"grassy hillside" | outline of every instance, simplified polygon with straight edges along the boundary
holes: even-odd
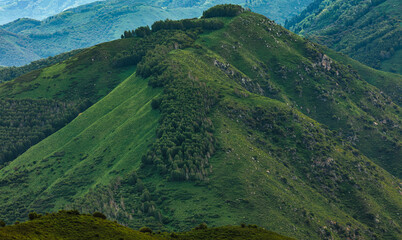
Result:
[[[291,239],[255,226],[231,226],[215,228],[199,227],[188,232],[174,233],[154,233],[146,232],[144,227],[141,231],[136,231],[111,221],[89,215],[81,215],[75,211],[61,211],[57,213],[50,214],[22,223],[0,228],[0,236],[2,240],[17,239],[21,240],[28,239],[44,239],[48,240],[53,239],[113,239],[157,240],[178,239],[184,240],[209,239],[256,239],[279,240]]]
[[[402,74],[401,60],[401,35],[402,31],[401,24],[401,5],[398,0],[356,1],[348,1],[332,0],[330,1],[316,0],[305,10],[298,16],[293,18],[285,24],[287,28],[297,33],[307,37],[314,41],[347,54],[353,58],[372,67],[382,70]]]
[[[130,48],[133,43],[133,39],[101,46],[97,46],[78,54],[66,61],[61,62],[57,61],[72,55],[67,53],[57,57],[33,63],[22,68],[7,68],[0,70],[7,76],[16,74],[45,65],[50,65],[53,61],[60,62],[43,69],[38,69],[21,76],[12,83],[6,83],[2,85],[2,106],[0,126],[0,141],[1,145],[0,162],[0,167],[14,159],[33,145],[63,127],[81,112],[110,92],[118,84],[130,75],[135,67],[119,67],[111,63],[120,57],[116,54]]]
[[[397,104],[401,107],[402,101],[402,97],[400,93],[402,92],[402,76],[399,74],[380,71],[369,67],[365,65],[342,54],[337,54],[334,50],[328,49],[323,49],[329,56],[333,58],[337,61],[352,66],[358,73],[362,78],[372,85],[383,91]]]
[[[245,5],[254,11],[264,14],[269,17],[283,23],[285,18],[299,13],[310,1],[281,0],[269,1],[254,1],[248,2],[243,0],[211,1],[200,0],[192,1],[138,1],[114,0],[96,2],[70,9],[45,19],[41,21],[23,18],[1,26],[0,35],[0,65],[9,66],[19,66],[27,64],[32,61],[80,48],[92,46],[99,43],[118,39],[123,31],[134,29],[139,26],[150,25],[155,21],[163,19],[177,19],[198,17],[202,15],[202,11],[218,3],[225,2]]]
[[[189,21],[169,21],[155,25],[150,35],[119,40],[84,51],[76,56],[86,56],[97,48],[118,50],[118,45],[127,47],[114,57],[116,63],[125,63],[120,71],[131,74],[109,93],[63,128],[34,146],[0,170],[0,214],[9,223],[24,218],[31,210],[42,213],[67,208],[88,212],[102,211],[110,218],[137,229],[145,225],[157,230],[186,231],[203,222],[209,226],[238,225],[243,222],[255,224],[288,236],[311,239],[377,238],[396,239],[401,237],[400,227],[402,223],[398,213],[401,208],[399,179],[400,175],[400,108],[388,95],[369,83],[370,79],[362,73],[369,68],[348,66],[337,60],[338,54],[326,55],[321,47],[303,39],[262,16],[232,6],[224,11],[219,7],[209,11],[208,18]],[[24,81],[18,78],[0,86],[0,96],[22,99],[26,97],[70,98],[65,89],[71,79],[67,77],[61,78],[55,90],[44,91],[51,83],[47,78],[49,72],[55,75],[60,67],[62,76],[64,65],[80,70],[81,62],[73,59],[42,70],[40,74]],[[224,27],[217,30],[195,29],[189,26],[208,21],[223,22]],[[87,78],[93,74],[107,75],[108,69],[96,68],[97,72],[86,70]],[[372,71],[372,77],[382,75],[390,84],[394,82],[381,72]],[[83,80],[77,88],[88,88]],[[85,91],[78,91],[73,96],[85,95]],[[138,46],[148,46],[143,53]],[[97,89],[106,86],[110,77]],[[27,87],[38,83],[38,88]]]
[[[73,51],[65,53],[60,54],[53,57],[45,58],[47,59],[42,59],[32,62],[29,64],[19,67],[1,67],[0,65],[0,83],[3,82],[11,80],[25,74],[35,70],[47,67],[63,61],[69,58],[77,53],[81,51],[82,50],[73,50]]]

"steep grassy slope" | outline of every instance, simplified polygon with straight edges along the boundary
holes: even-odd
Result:
[[[385,72],[380,71],[369,67],[363,64],[344,55],[336,53],[334,50],[328,49],[324,49],[325,53],[326,53],[332,58],[339,62],[352,66],[358,73],[362,78],[372,85],[383,91],[397,104],[401,107],[402,101],[402,97],[400,93],[402,92],[402,79],[401,75],[393,73]]]
[[[322,48],[291,33],[261,15],[245,12],[233,18],[223,17],[217,20],[225,23],[225,27],[217,31],[175,30],[161,30],[143,38],[130,38],[100,45],[106,47],[115,44],[132,43],[134,48],[140,41],[160,43],[149,47],[136,66],[136,73],[127,78],[111,92],[62,129],[31,148],[0,171],[0,214],[9,222],[24,218],[29,211],[45,212],[67,207],[84,212],[102,211],[110,218],[136,228],[146,225],[161,230],[187,230],[204,221],[210,226],[232,225],[244,222],[257,224],[283,234],[299,238],[318,239],[373,238],[396,239],[401,237],[401,220],[398,214],[401,207],[399,179],[388,172],[400,177],[400,107],[355,71],[364,72],[365,68],[355,69],[325,55]],[[39,96],[48,83],[45,77],[20,83],[18,79],[0,86],[0,93],[12,97]],[[36,82],[43,84],[37,88],[22,88]],[[96,72],[103,76],[105,72],[100,69]],[[58,96],[53,90],[49,96]],[[49,68],[56,72],[57,65]],[[383,73],[372,71],[373,76]],[[176,27],[178,22],[169,22]]]
[[[46,215],[36,219],[23,223],[5,227],[0,229],[0,236],[2,240],[17,239],[21,240],[28,239],[41,239],[45,240],[56,239],[111,239],[156,240],[179,239],[183,240],[210,239],[251,239],[282,240],[291,239],[263,229],[255,226],[246,226],[242,227],[230,226],[209,229],[211,228],[193,229],[192,231],[179,233],[153,233],[136,231],[113,222],[89,215],[81,215],[77,212],[73,211],[60,211],[60,212]]]
[[[371,157],[384,168],[400,177],[400,162],[397,160],[401,154],[399,135],[400,117],[400,108],[387,96],[374,87],[368,84],[373,78],[380,79],[386,77],[380,73],[374,73],[364,81],[368,74],[360,76],[348,67],[331,59],[321,51],[319,47],[300,38],[291,37],[291,33],[271,23],[270,25],[263,28],[248,27],[246,32],[241,28],[237,31],[235,27],[230,29],[232,34],[224,38],[224,35],[205,39],[206,43],[229,62],[258,83],[261,89],[253,89],[259,94],[284,101],[333,130],[337,130],[339,135],[348,140],[364,153]],[[392,75],[392,80],[384,80],[391,83],[397,90],[402,80],[399,75]],[[393,132],[394,139],[390,139],[386,135]],[[246,21],[252,21],[247,19],[238,24],[249,25]],[[384,145],[380,146],[381,141]]]
[[[402,8],[399,0],[355,1],[343,1],[333,0],[329,1],[317,0],[298,16],[286,23],[286,27],[295,32],[303,35],[318,43],[328,46],[338,51],[344,52],[353,58],[370,66],[379,69],[398,73],[402,74],[401,57],[401,37],[402,29],[400,25]]]
[[[0,39],[0,65],[9,66],[21,66],[35,60],[80,48],[88,47],[103,42],[118,39],[123,31],[132,29],[144,25],[151,25],[154,21],[162,19],[175,19],[199,17],[205,9],[221,2],[247,5],[254,11],[264,14],[282,23],[284,19],[300,12],[310,1],[281,0],[269,1],[253,1],[249,2],[242,0],[212,1],[199,0],[193,1],[145,1],[110,0],[92,3],[68,10],[40,21],[24,18],[1,26]],[[9,31],[6,37],[5,31]]]
[[[2,150],[0,154],[0,168],[24,152],[31,146],[58,130],[95,102],[107,94],[118,84],[133,73],[134,67],[119,67],[111,63],[120,57],[116,54],[128,49],[136,41],[131,39],[101,46],[97,46],[87,50],[68,60],[43,69],[38,69],[20,77],[13,82],[2,85],[2,106],[0,126],[0,142]],[[4,73],[14,74],[27,69],[35,68],[37,64],[42,65],[60,58],[56,57],[47,61],[42,61],[17,69],[3,69]],[[68,52],[60,57],[69,56]],[[108,74],[102,74],[103,70]]]
[[[59,209],[84,193],[92,186],[108,183],[113,179],[138,167],[138,162],[133,161],[133,157],[142,155],[147,148],[147,144],[154,138],[157,121],[157,113],[151,110],[149,100],[158,94],[158,90],[147,89],[146,81],[138,79],[132,76],[127,79],[106,97],[79,116],[65,128],[43,141],[40,146],[28,150],[24,156],[14,161],[3,170],[9,176],[18,176],[18,183],[8,178],[2,179],[2,184],[8,188],[1,197],[11,206],[3,212],[4,216],[27,215],[22,203],[29,199],[31,207],[43,209]],[[18,188],[28,188],[32,194],[13,197],[6,192],[14,191]],[[39,157],[40,161],[31,161],[32,156]],[[41,177],[35,176],[36,171],[41,171]],[[23,182],[27,183],[31,187],[25,186]]]

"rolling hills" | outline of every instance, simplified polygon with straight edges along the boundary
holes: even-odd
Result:
[[[40,21],[26,18],[22,18],[0,26],[0,65],[9,66],[21,66],[36,60],[80,48],[89,47],[99,43],[118,39],[123,31],[146,25],[150,25],[155,21],[163,19],[175,19],[199,17],[206,8],[222,2],[241,4],[283,23],[285,18],[292,16],[300,12],[311,0],[300,1],[292,0],[258,1],[231,0],[227,1],[207,1],[203,0],[191,1],[144,1],[109,0],[96,2],[70,9]],[[40,1],[44,3],[49,1]]]
[[[15,20],[23,17],[27,18],[31,18],[41,20],[45,18],[59,13],[69,8],[76,7],[80,5],[86,4],[95,1],[93,0],[78,0],[48,1],[50,0],[43,1],[35,0],[31,1],[13,0],[0,0],[0,24],[4,24]]]
[[[178,21],[160,21],[153,24],[150,32],[141,37],[131,37],[102,44],[86,49],[69,59],[0,85],[0,98],[5,100],[46,99],[68,102],[88,99],[92,105],[59,130],[32,147],[0,169],[0,214],[8,223],[24,219],[31,210],[42,213],[68,208],[87,213],[101,211],[110,218],[137,229],[145,225],[164,231],[185,231],[205,221],[210,227],[245,223],[256,224],[284,235],[298,238],[319,239],[371,238],[394,239],[401,237],[399,212],[402,206],[400,195],[401,118],[398,94],[392,95],[399,86],[402,76],[374,70],[294,34],[263,16],[243,10],[240,6],[216,6],[204,13],[204,18]]]
[[[399,0],[356,1],[344,1],[336,0],[326,1],[318,0],[313,2],[310,6],[299,15],[288,21],[285,25],[287,28],[316,42],[347,54],[353,58],[372,67],[382,70],[402,74],[401,58],[402,54],[401,46],[402,38],[401,16],[402,8]]]

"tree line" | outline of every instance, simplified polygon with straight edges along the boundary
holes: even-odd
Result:
[[[125,32],[121,35],[121,39],[126,38],[138,37],[142,38],[150,35],[155,32],[163,30],[182,30],[184,31],[192,29],[199,28],[203,30],[216,30],[220,29],[224,27],[224,23],[220,20],[216,19],[193,19],[175,20],[165,19],[167,20],[162,20],[154,22],[151,27],[147,26],[143,26],[133,30],[123,31]]]
[[[161,175],[166,175],[171,181],[200,180],[207,180],[210,170],[209,158],[214,154],[216,147],[216,141],[213,133],[214,129],[212,122],[208,117],[208,114],[213,105],[217,102],[217,96],[215,91],[193,77],[181,72],[173,67],[171,62],[167,61],[168,52],[172,50],[173,46],[169,45],[160,45],[147,53],[137,67],[137,75],[149,79],[149,85],[156,87],[164,87],[164,94],[152,102],[152,107],[159,110],[161,114],[156,140],[147,154],[142,157],[142,162],[144,167],[151,166],[157,170]]]
[[[203,12],[203,14],[202,18],[206,18],[223,17],[234,17],[240,14],[246,10],[239,5],[229,4],[223,4],[221,5],[217,5]]]

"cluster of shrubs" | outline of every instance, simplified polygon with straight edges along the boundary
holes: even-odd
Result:
[[[138,176],[135,171],[128,176],[126,180],[129,185],[132,186],[134,191],[131,191],[131,195],[136,197],[134,198],[141,201],[132,201],[131,207],[136,210],[134,211],[142,217],[146,216],[156,218],[159,222],[163,222],[163,218],[160,211],[157,208],[156,202],[160,201],[158,193],[148,190],[147,186],[143,182]]]
[[[191,30],[183,31],[180,30],[176,31],[159,31],[149,35],[145,38],[137,38],[136,43],[132,45],[132,48],[119,53],[114,57],[113,62],[114,67],[120,67],[133,66],[141,63],[142,58],[151,50],[159,46],[169,46],[170,50],[174,48],[173,44],[178,44],[182,48],[191,46],[197,37],[199,32],[196,28]],[[151,74],[150,69],[146,69],[149,64],[139,68],[141,72],[142,71],[139,75],[145,78]]]
[[[147,227],[142,227],[138,230],[143,233],[147,233],[152,234],[152,232],[153,232],[151,228]]]
[[[133,66],[139,63],[144,56],[145,56],[146,50],[143,48],[136,47],[136,48],[130,51],[124,51],[120,53],[119,53],[114,57],[113,66],[116,67],[122,67]]]
[[[163,30],[182,30],[184,31],[197,28],[205,30],[216,30],[220,29],[224,27],[224,23],[217,19],[192,19],[176,20],[172,20],[166,19],[168,20],[162,20],[154,22],[151,27],[147,26],[142,26],[134,30],[125,31],[121,36],[122,39],[127,38],[138,37],[143,38],[150,35],[154,32],[157,32]]]
[[[229,4],[223,4],[221,5],[217,5],[203,12],[203,14],[202,18],[206,18],[223,17],[234,17],[240,14],[246,10],[239,5]]]
[[[37,212],[31,212],[31,214],[30,212],[28,216],[30,221],[31,220],[37,219],[42,217],[42,215],[40,214],[35,213]]]
[[[195,28],[200,28],[206,30],[216,30],[220,29],[224,27],[224,23],[221,21],[217,19],[196,19],[174,20],[168,20],[170,19],[166,20],[156,21],[152,26],[152,31],[154,32],[162,30],[187,30]]]
[[[158,99],[152,102],[152,106],[159,109],[161,113],[160,124],[157,130],[157,139],[147,154],[142,159],[143,166],[156,166],[161,175],[168,175],[169,179],[174,181],[193,180],[202,180],[206,179],[210,168],[209,159],[211,155],[215,152],[215,139],[213,135],[213,126],[207,115],[210,109],[215,103],[217,99],[216,93],[200,81],[197,81],[187,74],[185,74],[172,67],[170,62],[164,61],[171,48],[164,46],[158,46],[153,50],[148,52],[141,62],[137,65],[137,74],[144,78],[148,78],[150,86],[159,87],[164,87],[164,94]]]
[[[147,36],[151,34],[151,28],[150,30],[149,26],[141,26],[134,30],[128,31],[124,31],[123,35],[121,35],[121,38],[131,38],[137,36],[142,38]]]

